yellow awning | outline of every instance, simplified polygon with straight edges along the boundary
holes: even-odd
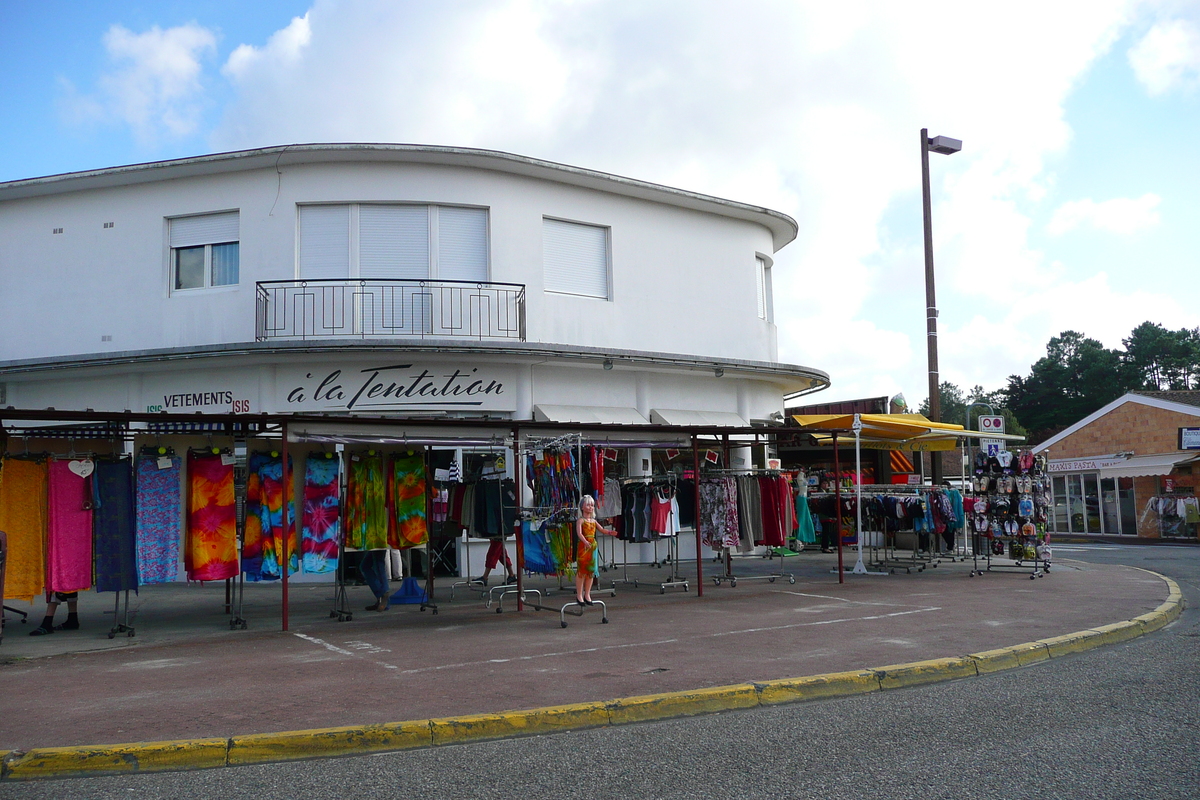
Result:
[[[1023,437],[967,430],[964,426],[951,423],[934,422],[920,414],[859,414],[861,424],[860,447],[868,449],[901,450],[918,452],[954,450],[958,447],[961,439],[981,437],[1023,441]],[[811,433],[818,444],[832,444],[835,432],[842,441],[854,435],[854,414],[794,415],[793,419],[801,429]]]

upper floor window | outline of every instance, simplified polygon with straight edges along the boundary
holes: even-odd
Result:
[[[548,218],[543,218],[543,249],[544,287],[547,292],[576,295],[606,299],[611,298],[610,265],[610,228]]]
[[[758,317],[773,323],[773,298],[771,272],[771,263],[766,259],[760,256],[756,258],[756,286]]]
[[[169,233],[172,285],[174,290],[197,289],[238,284],[240,264],[239,249],[240,230],[239,211],[174,218],[169,220]]]
[[[488,281],[488,215],[486,209],[445,206],[361,204],[299,206],[299,278],[306,279],[370,278],[423,280],[430,279],[484,282]]]

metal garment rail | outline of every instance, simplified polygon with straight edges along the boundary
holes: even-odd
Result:
[[[729,547],[723,547],[718,551],[724,570],[723,575],[713,577],[714,585],[718,586],[724,581],[728,581],[731,587],[736,587],[738,581],[763,580],[773,583],[778,579],[787,578],[791,584],[795,584],[795,575],[784,569],[784,560],[780,556],[780,570],[779,574],[749,576],[749,575],[738,576],[733,574],[733,560],[745,558],[764,558],[765,556],[754,555],[734,556]],[[720,469],[706,470],[702,476],[717,476],[781,477],[787,471],[774,469],[741,468],[743,469]],[[696,479],[698,485],[701,475]],[[699,505],[696,512],[699,516]]]

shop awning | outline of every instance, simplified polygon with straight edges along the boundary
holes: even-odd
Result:
[[[730,412],[700,411],[673,409],[651,409],[651,423],[676,426],[706,426],[749,427],[749,422],[737,414]]]
[[[992,434],[969,430],[958,424],[934,422],[920,414],[859,414],[862,425],[860,443],[862,448],[916,451],[939,451],[956,449],[963,438],[995,438],[1023,442],[1024,437],[1012,435]],[[818,444],[831,444],[834,432],[842,439],[853,438],[854,414],[839,414],[835,415],[794,415],[793,419],[799,427],[812,433]]]
[[[571,405],[534,405],[534,420],[538,422],[567,423],[651,424],[650,422],[633,407],[614,407]]]
[[[1099,471],[1101,477],[1110,478],[1151,476],[1161,476],[1170,474],[1172,470],[1179,466],[1193,463],[1200,460],[1200,455],[1193,453],[1170,453],[1153,455],[1133,456],[1121,463],[1106,467],[1102,467]]]

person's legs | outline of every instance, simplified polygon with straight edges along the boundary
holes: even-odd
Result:
[[[372,550],[365,553],[360,563],[360,571],[364,580],[370,588],[376,598],[376,604],[367,607],[367,610],[385,610],[388,606],[389,585],[388,578],[388,567],[385,550]]]
[[[65,622],[55,626],[55,630],[63,631],[78,630],[80,626],[79,624],[77,611],[78,603],[78,592],[60,593],[56,595],[57,599],[61,601],[65,601],[67,605],[68,615]]]
[[[590,592],[594,578],[593,574],[589,571],[584,573],[583,586],[583,599],[588,604],[592,603]]]
[[[576,588],[576,601],[581,605],[585,603],[583,592],[584,586],[585,574],[583,570],[577,570],[575,578]]]
[[[56,595],[54,599],[50,600],[47,604],[45,615],[41,624],[36,628],[30,631],[28,635],[35,636],[39,636],[53,633],[55,629],[53,621],[59,602]]]
[[[494,539],[490,541],[488,552],[485,559],[485,569],[479,578],[482,583],[486,584],[491,571],[495,568],[499,561],[501,554],[505,554],[503,541]]]

